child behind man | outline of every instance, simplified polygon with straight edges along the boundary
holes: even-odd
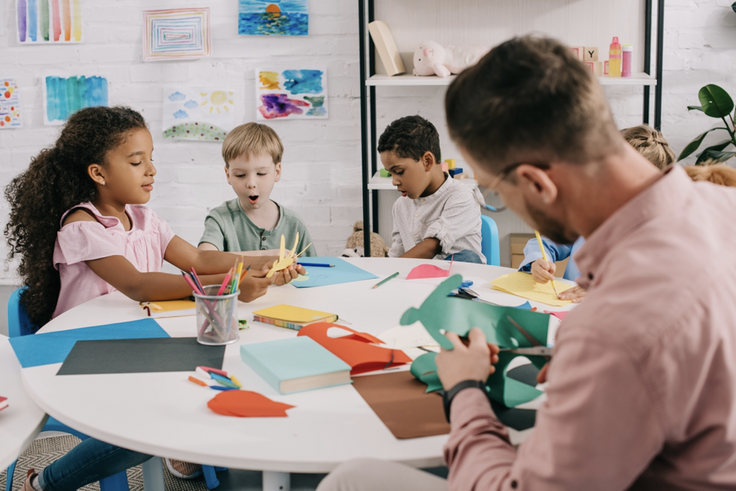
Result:
[[[287,247],[291,247],[298,232],[297,253],[305,249],[304,256],[315,256],[316,251],[306,226],[299,216],[270,199],[274,184],[280,180],[283,145],[275,131],[266,125],[255,123],[247,123],[236,128],[228,134],[223,143],[222,154],[225,164],[225,174],[237,197],[211,210],[205,220],[205,230],[199,244],[200,249],[234,252],[241,251],[258,251],[262,254],[270,254],[280,248],[281,235],[285,236]]]
[[[380,137],[377,148],[384,166],[392,176],[392,181],[402,196],[395,203],[392,210],[394,226],[389,257],[402,257],[432,259],[451,259],[467,262],[480,263],[487,262],[481,251],[481,226],[480,209],[473,190],[464,184],[449,177],[440,167],[441,156],[438,131],[430,122],[419,116],[407,116],[392,122]]]

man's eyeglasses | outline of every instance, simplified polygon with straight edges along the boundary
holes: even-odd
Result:
[[[496,189],[496,188],[505,178],[509,176],[512,171],[521,165],[525,164],[534,166],[543,169],[549,168],[549,165],[545,163],[515,162],[504,167],[494,179],[488,187],[483,188],[482,193],[485,201],[491,195],[500,198]],[[506,210],[507,208],[503,203],[500,207],[496,207],[486,204],[485,203],[484,208],[492,212],[500,212]]]

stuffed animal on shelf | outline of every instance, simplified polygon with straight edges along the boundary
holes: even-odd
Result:
[[[346,257],[364,257],[364,234],[362,221],[357,221],[354,225],[353,232],[348,238],[346,244],[346,248],[341,256]],[[370,257],[386,257],[389,250],[383,239],[379,234],[371,232],[370,237]]]
[[[465,46],[461,47],[451,46],[444,47],[438,43],[431,41],[423,41],[414,54],[414,67],[413,74],[416,76],[427,76],[436,75],[443,78],[453,74],[457,74],[461,72],[466,68],[476,64],[490,49],[477,46]]]

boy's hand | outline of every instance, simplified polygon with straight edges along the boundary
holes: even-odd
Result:
[[[533,280],[538,283],[544,284],[555,279],[554,274],[556,270],[556,264],[542,258],[541,258],[532,263],[531,272]]]
[[[250,302],[262,296],[267,292],[270,285],[274,283],[275,277],[266,278],[267,268],[259,270],[255,270],[252,268],[243,279],[240,285],[240,291],[239,300],[245,302]]]
[[[478,380],[485,381],[495,370],[491,363],[497,363],[499,350],[498,346],[487,343],[485,335],[481,329],[473,327],[468,334],[469,346],[465,346],[457,334],[449,332],[444,335],[453,343],[453,350],[449,351],[442,349],[435,359],[437,367],[437,372],[445,390],[448,390],[463,380]]]
[[[579,285],[564,291],[559,294],[559,298],[563,300],[569,300],[575,303],[579,303],[584,297],[587,293],[587,291]]]

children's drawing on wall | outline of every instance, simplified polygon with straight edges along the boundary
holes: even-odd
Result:
[[[236,118],[237,106],[234,91],[228,90],[221,87],[174,87],[165,89],[164,93],[163,116],[163,137],[171,139],[222,142],[229,131],[236,127]]]
[[[81,0],[16,0],[16,17],[18,32],[18,42],[24,45],[46,43],[77,43],[82,41],[82,11]]]
[[[70,115],[82,108],[98,106],[109,106],[108,93],[108,82],[106,78],[99,76],[73,76],[69,77],[53,76],[47,76],[43,85],[44,115],[44,125],[62,125]]]
[[[267,120],[279,118],[298,119],[324,119],[328,118],[326,69],[298,69],[276,70],[256,69],[256,80],[257,118],[261,120]]]
[[[22,126],[21,121],[21,112],[17,79],[0,79],[0,129],[18,128]]]
[[[238,35],[308,35],[309,13],[309,0],[239,0]]]
[[[206,8],[188,8],[144,11],[144,24],[143,57],[144,61],[184,60],[210,56],[211,52],[210,9]]]

